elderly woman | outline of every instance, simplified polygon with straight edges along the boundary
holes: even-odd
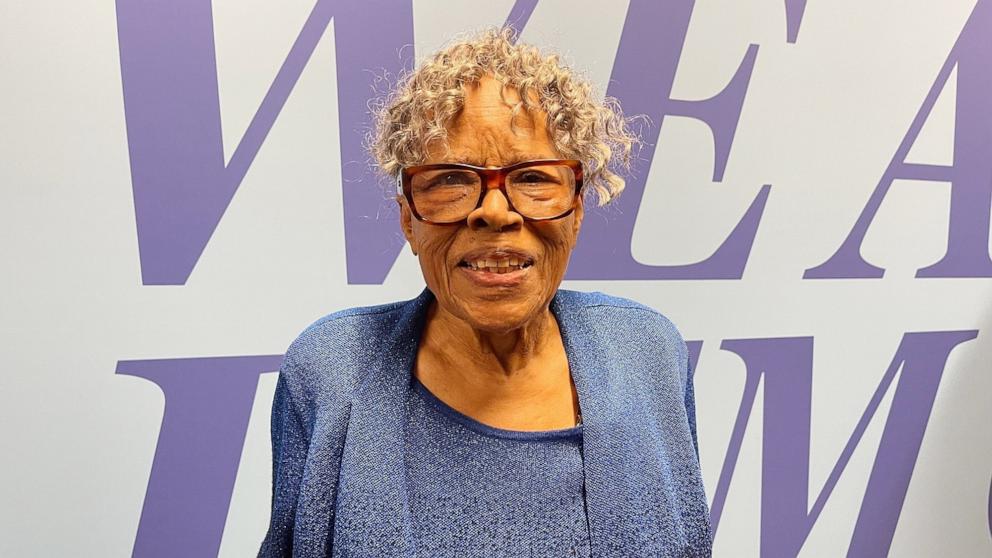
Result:
[[[402,230],[421,266],[427,288],[414,300],[332,313],[307,328],[287,351],[276,389],[272,418],[273,492],[271,523],[259,556],[599,556],[706,556],[711,552],[708,512],[698,464],[691,376],[686,347],[675,327],[658,312],[634,302],[597,293],[582,293],[558,289],[583,220],[585,191],[596,191],[602,203],[621,193],[624,181],[609,168],[629,157],[633,139],[615,101],[597,102],[587,85],[557,59],[513,42],[511,31],[490,31],[442,50],[406,78],[377,113],[378,127],[371,146],[382,170],[396,180]]]

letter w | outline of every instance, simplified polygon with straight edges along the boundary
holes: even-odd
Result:
[[[184,284],[188,278],[329,23],[335,17],[340,132],[345,136],[359,133],[368,127],[367,102],[372,70],[395,74],[412,60],[412,48],[400,49],[413,43],[412,1],[318,0],[234,152],[225,167],[210,0],[117,0],[118,38],[142,280],[147,285]],[[364,243],[346,242],[350,282],[358,281],[363,271],[361,253],[399,252],[401,246],[378,230],[382,223],[364,216],[375,215],[383,201],[382,191],[369,184],[365,175],[343,181],[345,214],[355,218],[346,223],[347,235]],[[360,139],[341,137],[341,161],[365,161]]]
[[[760,380],[764,375],[764,390],[760,551],[762,557],[796,556],[800,550],[900,368],[900,373],[848,552],[849,557],[887,555],[948,356],[954,347],[977,336],[977,330],[906,333],[889,366],[811,508],[808,502],[813,339],[809,337],[724,340],[720,348],[736,353],[746,364],[745,388],[712,506],[712,526],[716,532]]]

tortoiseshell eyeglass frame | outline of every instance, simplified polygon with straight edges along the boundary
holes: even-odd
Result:
[[[472,211],[480,207],[488,191],[494,189],[500,190],[508,204],[509,210],[516,212],[526,221],[536,222],[553,220],[565,217],[572,213],[577,205],[583,183],[583,167],[581,161],[572,159],[544,159],[520,162],[509,166],[494,168],[455,163],[429,164],[403,167],[397,179],[397,194],[405,196],[414,217],[423,222],[440,225],[452,225],[464,223],[471,211],[459,220],[438,222],[424,218],[417,209],[413,197],[411,184],[414,176],[420,172],[445,169],[473,171],[480,176],[482,187],[477,201]],[[533,218],[521,213],[514,207],[506,189],[505,179],[509,173],[523,168],[543,165],[556,165],[570,168],[575,178],[575,190],[572,204],[567,211],[555,216],[542,218]]]

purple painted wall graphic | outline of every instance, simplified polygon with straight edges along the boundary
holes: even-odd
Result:
[[[787,25],[787,41],[790,43],[796,43],[802,20],[806,7],[806,0],[784,0],[786,13]]]
[[[882,278],[884,269],[866,262],[859,252],[868,229],[894,180],[903,179],[949,182],[951,200],[947,251],[940,261],[918,270],[916,277],[992,277],[992,261],[989,251],[990,212],[992,208],[992,65],[988,62],[992,47],[992,2],[980,0],[976,5],[885,172],[851,231],[835,254],[822,264],[806,271],[804,278]],[[907,163],[906,158],[931,112],[937,99],[955,68],[957,68],[957,88],[953,163],[949,165]]]
[[[158,385],[165,395],[165,410],[132,555],[143,557],[216,556],[219,549],[260,373],[278,371],[283,355],[248,356],[120,361],[117,367],[118,374],[144,378]]]
[[[715,158],[712,178],[718,182],[723,179],[745,96],[758,51],[756,44],[749,47],[735,74],[723,91],[704,101],[686,101],[671,98],[671,90],[687,32],[694,3],[689,0],[658,2],[647,0],[633,0],[629,7],[607,94],[618,98],[626,113],[648,115],[651,123],[641,129],[642,138],[646,145],[623,194],[607,211],[610,219],[586,219],[566,277],[570,279],[738,279],[742,276],[769,192],[769,186],[765,184],[723,244],[707,259],[693,264],[662,266],[640,264],[631,255],[632,236],[653,156],[652,146],[656,144],[665,116],[685,116],[700,120],[708,125],[713,135]]]
[[[381,283],[388,270],[365,258],[368,253],[393,262],[401,247],[375,217],[385,197],[366,168],[361,139],[369,124],[367,105],[372,76],[366,69],[382,70],[394,75],[412,60],[412,49],[401,48],[414,42],[411,1],[355,0],[318,0],[229,161],[225,167],[210,0],[175,0],[171,2],[116,1],[123,90],[143,285],[182,285],[187,280],[333,16],[336,20],[335,31],[341,152],[342,184],[345,213],[349,216],[346,228],[346,251],[350,283]]]
[[[394,75],[412,62],[412,49],[401,48],[412,43],[412,8],[408,2],[371,2],[318,0],[232,157],[224,164],[210,0],[178,0],[167,5],[129,0],[117,0],[118,34],[143,284],[184,284],[333,16],[339,18],[336,28],[339,111],[348,283],[382,284],[401,248],[394,229],[377,218],[384,204],[390,203],[367,166],[361,140],[369,122],[366,108],[371,77],[366,68],[380,69]],[[893,180],[902,178],[952,182],[948,252],[940,262],[920,270],[919,277],[990,277],[992,269],[988,248],[992,183],[989,178],[992,140],[992,72],[984,62],[992,40],[989,1],[979,1],[887,170],[846,241],[826,263],[806,271],[805,278],[881,277],[885,271],[862,260],[860,245]],[[651,124],[641,130],[648,147],[656,143],[665,116],[685,116],[705,122],[713,133],[715,158],[712,179],[722,181],[759,47],[751,45],[725,88],[708,100],[688,101],[671,98],[671,89],[693,8],[692,0],[661,3],[633,0],[629,7],[608,93],[619,98],[628,113],[651,116]],[[771,186],[764,185],[722,244],[706,260],[684,265],[646,265],[635,261],[629,249],[653,154],[646,148],[622,198],[604,212],[610,219],[588,219],[568,272],[568,279],[739,279],[743,274]],[[906,164],[905,158],[954,67],[959,68],[954,165]],[[786,0],[788,41],[795,42],[806,2]],[[514,6],[507,23],[524,26],[536,3],[522,0]],[[385,32],[373,34],[361,32],[372,25]],[[656,53],[646,65],[643,52]]]
[[[504,26],[512,28],[519,31],[524,29],[537,4],[537,0],[516,0],[511,10],[504,23]]]
[[[955,347],[978,336],[978,330],[906,333],[891,362],[812,507],[808,503],[809,484],[810,427],[813,369],[813,337],[724,340],[720,348],[737,354],[746,364],[745,387],[711,508],[713,530],[716,534],[760,381],[764,377],[764,387],[761,518],[761,555],[765,557],[794,556],[798,554],[896,375],[901,370],[848,553],[852,557],[874,557],[887,555],[948,356]]]
[[[348,282],[382,284],[401,248],[394,228],[376,217],[387,200],[366,166],[361,140],[369,124],[366,107],[371,76],[364,69],[377,68],[395,75],[411,63],[413,52],[400,47],[412,43],[412,9],[408,2],[318,1],[229,162],[224,164],[210,0],[180,0],[167,4],[149,4],[135,0],[117,0],[122,79],[143,284],[150,285],[185,283],[332,17],[338,18],[336,28],[339,110],[343,191]],[[758,48],[752,44],[724,91],[702,102],[673,99],[669,95],[694,4],[689,0],[662,3],[634,0],[629,8],[609,94],[620,98],[629,114],[648,114],[654,123],[644,130],[645,141],[655,142],[665,115],[687,116],[705,122],[713,132],[715,151],[714,180],[722,181]],[[634,261],[629,251],[633,230],[651,160],[647,158],[614,208],[619,217],[606,224],[589,219],[569,270],[569,279],[734,279],[742,275],[770,189],[765,185],[737,224],[711,257],[692,265],[648,266]],[[522,0],[515,5],[507,21],[522,28],[535,4]],[[656,65],[645,67],[643,52],[657,52]],[[384,32],[371,34],[361,31],[374,25]]]

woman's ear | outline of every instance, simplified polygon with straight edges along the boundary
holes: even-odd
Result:
[[[584,196],[580,195],[577,200],[576,206],[573,212],[573,237],[577,239],[584,216]]]
[[[414,255],[418,255],[412,228],[413,226],[413,219],[412,214],[405,197],[401,195],[397,195],[396,200],[400,208],[400,222],[402,231]]]

